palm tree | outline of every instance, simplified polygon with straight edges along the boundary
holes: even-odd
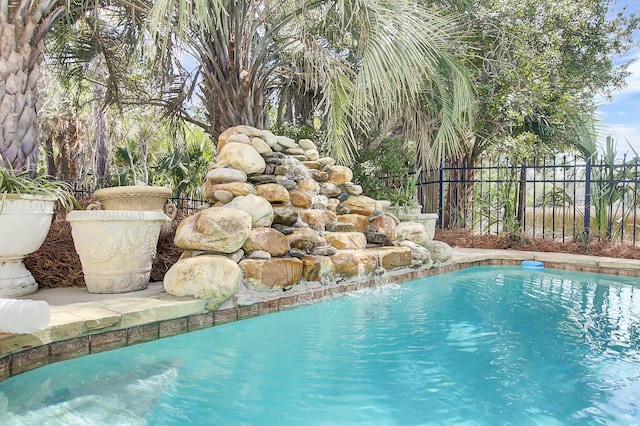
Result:
[[[117,2],[105,0],[101,6],[100,0],[0,0],[0,154],[3,166],[18,172],[35,169],[38,155],[38,136],[39,132],[38,115],[40,96],[37,83],[40,77],[44,61],[44,42],[51,29],[63,19],[67,19],[63,26],[78,18],[89,17],[102,6],[109,5],[125,10],[132,6],[125,1]]]
[[[279,112],[279,116],[303,115],[303,121],[315,114],[323,119],[327,129],[332,154],[343,161],[352,160],[358,136],[392,131],[418,142],[418,149],[424,162],[440,160],[446,152],[456,151],[471,116],[473,94],[464,68],[458,58],[457,51],[461,50],[458,29],[453,19],[410,1],[344,0],[330,2],[315,0],[226,0],[208,1],[160,0],[155,3],[153,14],[156,23],[164,29],[166,44],[158,44],[163,49],[186,49],[195,64],[183,76],[182,90],[175,92],[171,104],[175,113],[205,129],[213,138],[227,127],[245,123],[265,129],[268,125],[270,107]],[[205,118],[199,121],[189,115],[186,107],[194,96],[199,97],[206,110]],[[178,38],[170,39],[171,30]]]
[[[12,168],[17,172],[35,169],[38,147],[37,105],[38,101],[37,86],[43,60],[43,39],[56,18],[66,7],[66,1],[53,2],[44,0],[36,1],[25,0],[19,1],[0,0],[0,154],[4,166]]]
[[[177,48],[187,49],[197,66],[188,70],[188,57],[183,61],[167,60],[162,80],[171,83],[164,99],[146,99],[149,103],[169,107],[183,119],[202,126],[213,138],[225,127],[244,123],[267,127],[269,107],[296,94],[309,102],[299,102],[306,114],[314,112],[323,118],[334,155],[346,162],[352,158],[358,137],[380,129],[394,130],[418,141],[423,160],[441,157],[445,151],[455,150],[469,118],[473,95],[465,73],[455,53],[460,47],[454,20],[412,2],[400,0],[338,0],[330,3],[318,0],[161,0],[154,2],[138,0],[55,0],[0,0],[0,88],[0,152],[4,165],[17,171],[35,169],[38,151],[38,92],[36,84],[43,62],[43,41],[56,21],[64,16],[81,16],[105,6],[130,8],[137,20],[151,12],[153,29],[160,23],[157,47],[177,54]],[[203,120],[188,112],[194,97],[199,97],[207,110]],[[113,94],[118,94],[118,86],[109,86]],[[184,64],[183,75],[173,75]],[[163,59],[176,57],[161,55]]]

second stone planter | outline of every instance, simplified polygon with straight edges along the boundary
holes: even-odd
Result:
[[[160,229],[166,218],[164,213],[156,211],[87,210],[89,211],[72,211],[66,216],[71,225],[74,244],[80,258],[87,288],[90,293],[121,293],[145,289],[148,285],[153,260],[155,256]]]
[[[172,193],[171,189],[165,187],[153,186],[127,186],[111,187],[99,189],[94,192],[93,196],[99,203],[88,206],[88,209],[144,211],[163,211],[167,216],[160,232],[160,236],[168,235],[171,231],[172,227],[172,222],[177,214],[177,205],[167,202]]]

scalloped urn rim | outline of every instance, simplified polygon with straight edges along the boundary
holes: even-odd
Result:
[[[172,194],[172,190],[168,188],[159,186],[121,186],[117,187],[102,188],[94,191],[93,196],[98,202],[102,204],[102,208],[106,210],[132,210],[136,211],[155,210],[162,211],[166,203]]]

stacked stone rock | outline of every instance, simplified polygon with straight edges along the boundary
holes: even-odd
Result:
[[[175,244],[186,251],[179,261],[167,272],[164,283],[167,293],[179,296],[210,297],[207,309],[214,310],[234,294],[242,283],[250,290],[286,289],[304,280],[325,283],[356,276],[365,277],[388,270],[405,267],[432,267],[432,256],[425,246],[433,244],[432,250],[442,251],[442,243],[430,242],[423,224],[399,223],[392,215],[383,212],[379,202],[362,194],[362,187],[352,182],[353,172],[347,167],[337,165],[333,158],[321,157],[313,141],[306,139],[297,141],[248,126],[236,126],[225,131],[218,138],[216,163],[211,165],[204,184],[204,197],[211,206],[183,220],[176,231]],[[448,254],[445,248],[438,261],[446,260]]]

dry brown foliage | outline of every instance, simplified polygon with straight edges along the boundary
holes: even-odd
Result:
[[[614,244],[603,241],[593,241],[586,245],[579,242],[564,243],[542,239],[533,239],[516,236],[476,235],[468,230],[436,230],[436,240],[445,242],[453,247],[460,247],[494,249],[505,249],[546,252],[558,252],[633,259],[640,259],[640,247],[623,244]],[[41,249],[27,257],[25,264],[41,287],[81,287],[85,285],[80,261],[73,244],[70,224],[65,220],[66,212],[57,210],[48,235]],[[176,227],[187,215],[180,212],[173,223],[172,232],[159,240],[156,256],[151,273],[151,281],[161,281],[169,268],[176,263],[183,251],[173,243]],[[84,200],[80,203],[85,207],[92,200]]]
[[[597,256],[633,259],[640,259],[640,248],[627,244],[616,244],[605,241],[591,241],[586,244],[577,241],[564,243],[547,239],[532,239],[525,236],[483,235],[473,234],[470,230],[436,230],[435,240],[446,242],[453,247],[495,249],[509,249],[525,251],[551,252],[581,254]]]
[[[178,261],[184,250],[177,247],[174,243],[175,232],[178,225],[187,215],[187,214],[179,212],[172,223],[172,229],[170,233],[158,240],[157,253],[152,266],[150,281],[155,282],[163,280],[165,274],[169,269],[173,265]]]
[[[85,286],[84,279],[79,257],[76,253],[71,234],[71,226],[66,220],[66,211],[56,211],[48,234],[41,248],[36,252],[28,256],[24,261],[26,267],[32,274],[40,287],[76,287]]]

